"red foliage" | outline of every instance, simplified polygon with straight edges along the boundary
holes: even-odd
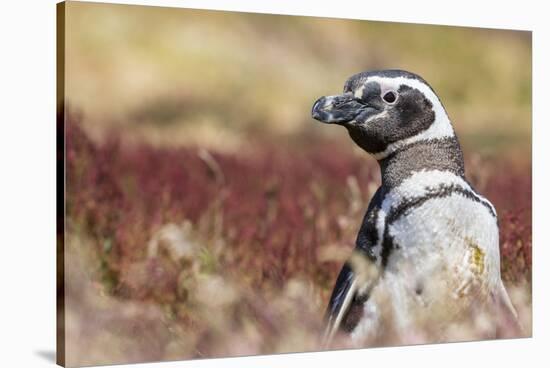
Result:
[[[200,150],[193,148],[156,148],[143,144],[124,148],[116,136],[101,144],[93,143],[77,123],[69,119],[66,124],[66,190],[69,225],[92,236],[107,267],[115,276],[124,267],[144,259],[147,243],[154,231],[164,224],[188,219],[203,230],[205,238],[219,236],[231,252],[221,260],[228,272],[246,271],[253,287],[268,281],[280,286],[291,277],[299,275],[330,288],[340,265],[335,262],[320,264],[316,256],[321,245],[338,244],[352,248],[356,231],[345,231],[338,217],[350,211],[348,177],[355,176],[361,189],[365,209],[368,201],[367,188],[375,179],[378,169],[374,161],[354,155],[349,147],[342,148],[335,143],[324,142],[296,150],[290,147],[283,149],[273,144],[264,144],[249,155],[212,154],[214,165],[199,154]],[[531,259],[531,173],[522,171],[514,172],[501,170],[488,179],[484,193],[495,205],[499,214],[504,276],[511,280],[530,279]],[[214,219],[221,215],[220,227],[216,228]]]
[[[487,189],[487,196],[495,205],[499,214],[500,241],[501,255],[501,267],[504,280],[517,282],[522,281],[531,281],[532,249],[532,187],[530,167],[521,171],[517,169],[500,169],[491,179]]]

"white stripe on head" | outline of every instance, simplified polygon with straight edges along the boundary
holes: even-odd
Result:
[[[400,77],[388,77],[372,76],[367,78],[363,85],[365,85],[369,82],[375,82],[379,84],[383,95],[385,91],[391,90],[398,91],[400,86],[404,85],[420,91],[431,102],[435,116],[435,120],[429,128],[414,136],[390,144],[381,152],[371,153],[378,160],[383,159],[400,148],[415,142],[419,141],[451,137],[455,135],[453,128],[446,112],[442,104],[437,96],[429,86],[419,80],[410,78]]]

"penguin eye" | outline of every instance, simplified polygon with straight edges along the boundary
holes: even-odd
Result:
[[[397,98],[397,94],[395,92],[391,91],[387,92],[383,95],[383,100],[388,103],[391,104],[395,102]]]

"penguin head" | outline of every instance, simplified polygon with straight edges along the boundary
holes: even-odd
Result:
[[[312,117],[324,123],[337,124],[346,127],[351,137],[359,146],[379,160],[384,158],[401,147],[417,141],[454,137],[454,131],[444,108],[436,94],[426,81],[416,74],[400,70],[385,70],[364,72],[354,75],[347,80],[342,94],[322,97],[315,102],[312,109]]]

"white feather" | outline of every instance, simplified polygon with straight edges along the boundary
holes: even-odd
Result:
[[[444,108],[439,99],[430,87],[418,80],[404,77],[396,77],[392,78],[388,77],[372,76],[366,79],[365,84],[372,82],[376,82],[381,86],[382,94],[387,90],[398,90],[400,86],[405,85],[418,90],[432,103],[432,107],[435,114],[435,121],[428,129],[416,135],[393,143],[387,146],[386,149],[380,152],[372,153],[377,160],[383,159],[400,148],[415,142],[425,140],[437,139],[454,136],[454,132],[452,125]]]

